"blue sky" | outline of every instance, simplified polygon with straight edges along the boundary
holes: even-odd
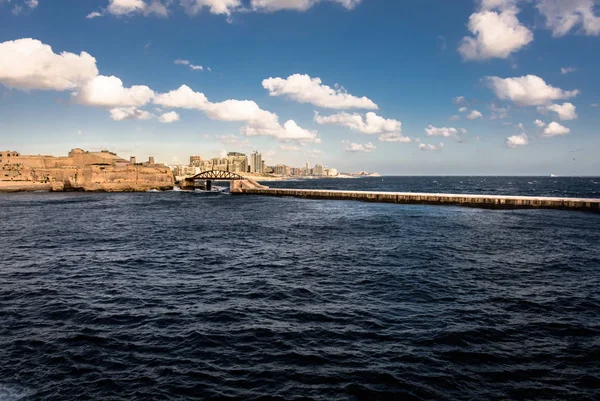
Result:
[[[600,105],[600,2],[596,0],[438,0],[406,1],[376,0],[103,0],[77,1],[53,0],[0,0],[0,148],[26,153],[63,155],[76,146],[91,150],[106,148],[142,159],[150,155],[167,164],[185,163],[192,153],[214,158],[224,151],[261,151],[270,164],[321,164],[345,171],[372,170],[385,174],[519,174],[600,175]]]

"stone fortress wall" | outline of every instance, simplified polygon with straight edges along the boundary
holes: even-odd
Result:
[[[43,155],[22,155],[14,151],[0,151],[0,191],[53,190],[51,191],[72,190],[95,191],[143,191],[153,189],[172,189],[174,184],[174,178],[170,169],[162,164],[155,164],[153,158],[144,163],[136,163],[134,156],[128,161],[109,151],[89,152],[77,148],[70,151],[67,157],[58,157]]]

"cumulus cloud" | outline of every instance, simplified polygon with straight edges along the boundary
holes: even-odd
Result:
[[[577,68],[573,67],[562,67],[561,70],[561,74],[564,75],[577,71]]]
[[[460,135],[468,133],[464,128],[457,129],[452,127],[440,127],[440,128],[429,125],[425,130],[426,136],[430,137],[431,136],[452,137],[456,139],[460,139]]]
[[[111,119],[116,121],[129,120],[141,120],[150,119],[154,117],[154,115],[146,111],[138,109],[134,107],[128,107],[124,108],[114,108],[109,110]]]
[[[538,128],[542,128],[546,127],[546,124],[542,121],[538,119],[534,121],[534,123]]]
[[[514,149],[520,146],[525,146],[529,144],[529,139],[526,133],[522,132],[521,134],[510,136],[506,138],[506,147]]]
[[[180,119],[180,115],[176,112],[172,111],[163,114],[158,117],[158,121],[162,123],[170,123],[181,120]]]
[[[486,80],[489,86],[498,98],[502,100],[510,100],[515,103],[522,106],[532,106],[545,105],[555,100],[575,97],[579,92],[579,90],[566,91],[549,85],[540,77],[533,75],[503,79],[498,77],[487,77]]]
[[[154,98],[154,103],[168,108],[172,108],[195,109],[202,110],[205,105],[208,101],[207,97],[202,93],[196,92],[186,85],[182,85],[178,90],[173,90],[167,93],[156,95]]]
[[[166,17],[168,14],[167,6],[159,0],[152,0],[148,2],[143,0],[109,0],[109,3],[105,10],[108,13],[117,16],[129,16],[137,14],[141,14],[147,16],[153,14],[159,16]],[[86,18],[92,18],[102,16],[102,14],[98,12],[89,13]],[[167,0],[167,4],[171,2]]]
[[[253,101],[231,99],[214,103],[209,101],[203,93],[195,92],[188,86],[184,85],[176,90],[163,94],[155,95],[154,103],[161,106],[171,108],[197,109],[203,111],[210,119],[222,121],[236,121],[245,122],[247,126],[242,129],[247,136],[269,136],[281,139],[301,140],[314,142],[318,140],[317,133],[300,127],[292,120],[288,120],[285,124],[281,125],[276,114],[262,109]]]
[[[0,82],[8,87],[25,90],[54,90],[61,91],[74,89],[83,83],[95,77],[98,73],[96,59],[86,52],[81,52],[79,55],[67,52],[56,54],[49,45],[44,44],[38,40],[27,38],[0,43]]]
[[[88,105],[104,107],[133,107],[145,105],[154,97],[154,93],[148,86],[142,85],[133,86],[129,88],[124,87],[123,82],[118,78],[114,76],[105,76],[99,75],[86,83],[73,95],[74,99],[79,103]]]
[[[413,141],[410,137],[405,137],[397,133],[386,133],[382,134],[378,137],[379,141],[384,142],[385,142],[408,143]]]
[[[467,111],[468,110],[467,107],[461,107],[457,110],[462,113],[463,113]]]
[[[565,127],[560,124],[556,122],[551,122],[544,130],[542,134],[542,136],[546,137],[550,137],[564,135],[570,133],[570,129]]]
[[[494,58],[507,58],[510,54],[519,50],[528,44],[533,40],[533,33],[520,22],[517,17],[519,10],[515,7],[516,1],[484,0],[481,4],[481,9],[469,17],[468,29],[474,36],[463,37],[458,49],[464,60],[484,60]]]
[[[308,75],[304,74],[294,74],[284,79],[279,77],[266,79],[262,81],[262,86],[269,91],[269,96],[284,96],[301,103],[309,103],[319,107],[335,109],[350,109],[354,108],[365,109],[378,109],[378,106],[371,100],[366,97],[357,97],[350,94],[342,87],[336,84],[333,88],[323,84],[320,78],[312,78]]]
[[[596,15],[598,4],[598,0],[538,0],[536,7],[546,20],[546,27],[551,30],[554,37],[562,37],[574,30],[578,33],[586,35],[595,36],[600,35],[600,16]]]
[[[542,112],[551,111],[557,113],[561,121],[573,120],[578,118],[576,111],[576,107],[572,103],[566,102],[561,105],[557,104],[553,104],[548,106],[538,106],[538,111]]]
[[[103,16],[103,14],[99,12],[90,12],[86,17],[87,19],[91,19]]]
[[[400,121],[392,119],[386,119],[373,112],[367,112],[364,118],[361,114],[351,114],[344,112],[328,116],[321,116],[317,113],[315,113],[314,121],[320,124],[339,125],[364,134],[374,134],[395,133],[399,135],[402,130],[401,128],[402,124]]]
[[[340,4],[347,9],[350,10],[357,6],[362,0],[251,0],[251,8],[256,11],[272,12],[282,10],[288,10],[305,11],[314,5],[323,1],[327,1]]]
[[[478,118],[482,118],[483,117],[482,113],[476,110],[473,110],[465,117],[470,120],[474,120]]]
[[[440,145],[429,144],[419,143],[418,146],[419,150],[424,151],[438,151],[442,149],[444,145],[441,141],[439,144]]]
[[[223,15],[230,16],[232,12],[242,8],[242,4],[240,0],[181,0],[181,4],[189,15],[196,15],[205,8],[212,14]]]
[[[369,153],[376,149],[376,147],[370,142],[369,142],[365,144],[360,144],[352,142],[352,143],[348,141],[342,141],[342,144],[344,144],[344,150],[347,152],[360,152]]]

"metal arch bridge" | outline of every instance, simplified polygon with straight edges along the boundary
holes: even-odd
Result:
[[[190,181],[192,182],[198,180],[211,180],[222,181],[229,180],[227,181],[238,180],[244,180],[244,177],[238,174],[227,171],[217,170],[208,170],[210,171],[205,171],[191,177],[185,178],[185,181]]]

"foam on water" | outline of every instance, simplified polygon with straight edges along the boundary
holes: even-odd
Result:
[[[11,385],[0,383],[0,401],[18,401],[23,400],[34,395],[35,391],[16,385]]]

